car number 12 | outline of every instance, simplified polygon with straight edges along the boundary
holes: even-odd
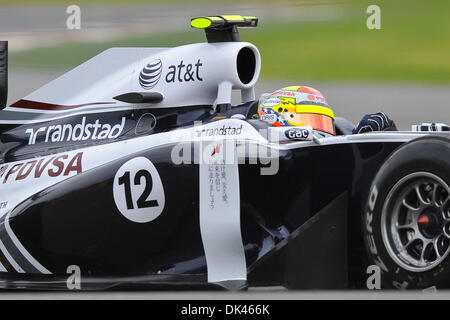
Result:
[[[165,202],[165,197],[162,182],[157,169],[149,159],[142,157],[137,157],[128,161],[121,166],[115,175],[113,187],[114,200],[117,207],[123,216],[132,221],[140,223],[150,222],[158,217],[162,213]]]

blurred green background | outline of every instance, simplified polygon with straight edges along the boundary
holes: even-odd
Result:
[[[284,1],[281,5],[293,5],[299,12],[303,8],[323,6],[327,11],[332,6],[333,14],[320,19],[297,19],[294,14],[261,19],[258,28],[241,30],[241,39],[255,44],[260,50],[263,63],[261,77],[265,80],[292,79],[307,79],[315,81],[352,82],[358,81],[369,82],[388,82],[450,84],[450,0],[388,0],[383,1]],[[163,25],[158,32],[140,33],[135,35],[119,36],[115,39],[61,43],[11,52],[10,63],[15,66],[63,69],[68,69],[79,64],[109,47],[118,46],[171,46],[204,41],[204,32],[192,29],[187,24],[183,30],[166,31]],[[66,1],[67,4],[77,3],[84,9],[83,4],[118,4],[139,5],[143,3],[155,5],[177,3],[173,0],[83,1]],[[368,30],[365,23],[368,16],[366,9],[371,3],[381,7],[381,30]],[[207,6],[213,4],[220,5],[220,1],[197,0],[192,3]],[[250,5],[263,6],[275,2],[266,0],[244,2]],[[65,2],[55,1],[39,1],[43,5],[60,4]],[[14,1],[1,0],[0,4],[18,4]],[[37,1],[27,0],[19,4],[32,3],[36,6]],[[242,3],[242,1],[227,0],[227,3]]]

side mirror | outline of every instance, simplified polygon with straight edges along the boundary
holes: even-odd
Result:
[[[8,42],[6,41],[0,41],[0,110],[5,108],[7,103],[8,87]]]

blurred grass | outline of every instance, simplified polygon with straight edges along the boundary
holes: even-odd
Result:
[[[262,79],[302,79],[323,81],[408,82],[433,83],[450,84],[450,1],[446,0],[423,1],[419,0],[385,0],[383,1],[354,1],[338,7],[342,15],[335,19],[320,21],[298,21],[286,19],[285,21],[261,20],[258,29],[246,29],[241,31],[241,39],[255,44],[260,50],[262,57]],[[39,48],[11,54],[10,62],[14,65],[60,68],[67,68],[75,66],[104,50],[113,46],[170,46],[205,41],[203,32],[186,27],[186,31],[146,35],[97,43],[72,43],[46,48]],[[366,26],[366,8],[371,4],[378,4],[381,8],[381,30],[368,30]]]
[[[354,13],[365,13],[366,7],[374,2],[358,3],[348,9],[346,19],[330,22],[308,22],[286,23],[268,26],[262,25],[258,32],[251,36],[253,43],[260,49],[263,59],[262,77],[303,78],[314,80],[367,81],[450,83],[450,0],[432,1],[400,1],[377,1],[381,8],[381,30],[367,30],[366,25],[367,15]]]

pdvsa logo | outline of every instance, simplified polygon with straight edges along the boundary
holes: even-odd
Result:
[[[156,86],[161,76],[162,70],[162,63],[160,59],[155,59],[144,67],[139,76],[139,82],[142,88],[149,90]]]
[[[45,157],[38,160],[34,159],[24,162],[16,163],[10,166],[10,164],[6,164],[0,167],[0,179],[3,179],[2,184],[11,183],[23,180],[46,178],[51,178],[63,176],[71,176],[73,173],[78,174],[83,172],[82,163],[83,152],[79,152],[75,155],[65,154]]]

